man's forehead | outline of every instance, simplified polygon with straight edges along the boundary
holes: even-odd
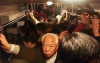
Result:
[[[56,44],[55,40],[56,41],[53,37],[45,37],[43,41],[43,44]]]
[[[48,35],[43,38],[54,38],[54,36],[50,35]]]
[[[45,36],[43,41],[46,40],[55,40],[55,37],[53,36],[47,35],[49,36]]]

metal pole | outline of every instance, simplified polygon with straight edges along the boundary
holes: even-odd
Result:
[[[61,4],[61,12],[62,10],[62,2]]]
[[[72,1],[72,13],[73,15],[74,7],[74,5],[73,7],[74,3]]]
[[[35,9],[35,2],[34,4],[34,11]]]
[[[31,2],[31,11],[33,11],[33,4]]]

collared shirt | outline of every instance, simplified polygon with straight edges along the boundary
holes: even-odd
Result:
[[[52,57],[46,60],[46,63],[54,63],[56,59],[57,55],[57,51]]]

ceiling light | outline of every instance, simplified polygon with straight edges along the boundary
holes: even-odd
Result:
[[[52,5],[54,3],[51,1],[47,1],[47,5]]]

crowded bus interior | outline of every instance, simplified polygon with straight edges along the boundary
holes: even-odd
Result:
[[[0,0],[0,63],[100,63],[100,43],[99,45],[100,39],[100,0]]]

